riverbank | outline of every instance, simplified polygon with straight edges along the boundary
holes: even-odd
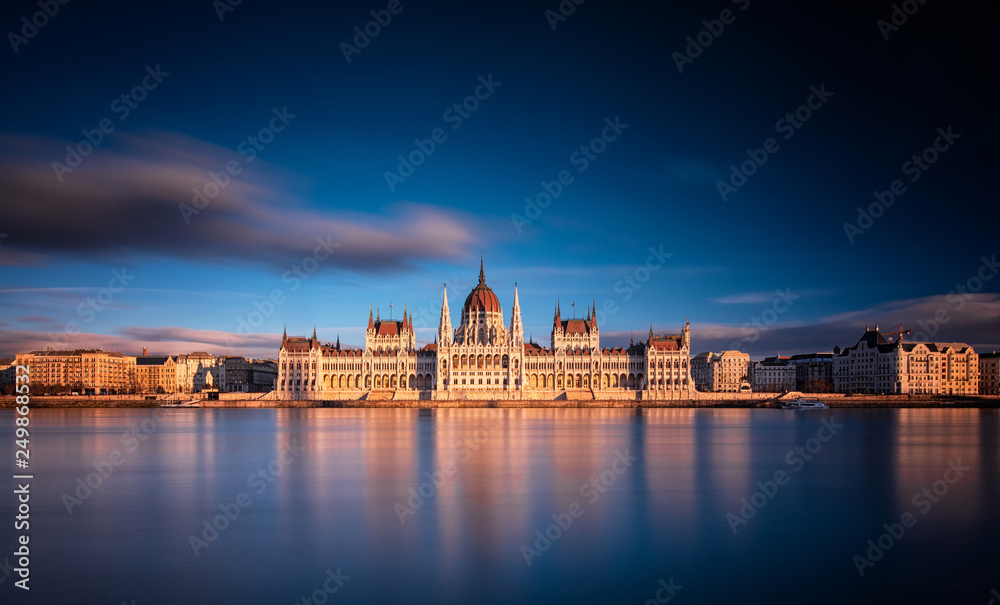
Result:
[[[773,408],[778,407],[778,396],[766,399],[740,399],[736,398],[716,399],[705,393],[705,398],[690,400],[456,400],[309,400],[241,399],[235,398],[218,401],[203,400],[196,395],[184,399],[202,408],[413,408],[422,409],[445,408]],[[993,396],[929,396],[925,395],[847,396],[840,394],[812,394],[834,408],[1000,408],[1000,398]],[[158,408],[165,404],[176,404],[179,400],[166,398],[148,399],[141,396],[31,396],[30,408]],[[0,400],[0,408],[12,408],[16,405],[14,397],[4,395]]]

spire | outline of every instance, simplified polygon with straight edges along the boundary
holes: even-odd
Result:
[[[634,340],[633,333],[630,332],[630,347],[633,346],[634,346]]]
[[[368,330],[373,330],[374,328],[372,309],[371,302],[370,304],[370,310],[369,315]]]
[[[653,338],[654,338],[652,324],[650,324],[649,337],[650,342],[652,342]]]
[[[481,253],[481,262],[479,278],[479,284],[481,285],[485,285],[485,280],[483,263],[483,259],[482,252]]]
[[[450,313],[448,304],[447,286],[445,282],[443,289],[443,295],[441,313],[437,337],[438,341],[441,346],[447,346],[451,344],[452,330],[450,319]]]
[[[337,336],[336,344],[336,348],[338,351],[341,350],[341,346],[339,337],[339,333]]]
[[[316,328],[314,324],[314,329],[312,335],[312,340],[316,340],[317,339]]]
[[[523,330],[517,285],[515,281],[515,287],[510,330],[510,335],[511,341],[514,346],[523,346]]]
[[[282,344],[282,348],[284,348],[286,344],[287,340],[287,328],[283,326]]]

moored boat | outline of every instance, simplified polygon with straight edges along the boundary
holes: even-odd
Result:
[[[782,409],[802,410],[823,409],[827,409],[830,407],[825,403],[817,398],[809,397],[800,397],[796,399],[783,402],[781,406]]]

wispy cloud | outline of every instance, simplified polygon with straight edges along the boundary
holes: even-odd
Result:
[[[377,214],[350,211],[322,212],[309,208],[306,201],[293,195],[296,179],[259,159],[231,181],[196,214],[185,217],[180,210],[182,203],[193,207],[194,189],[203,190],[210,181],[209,172],[225,171],[226,163],[241,157],[233,151],[176,134],[150,133],[140,136],[118,134],[112,143],[106,143],[60,183],[50,165],[67,142],[33,137],[0,136],[0,147],[9,151],[0,161],[0,194],[5,211],[4,232],[8,233],[0,263],[24,265],[67,258],[106,259],[138,253],[182,259],[284,268],[313,254],[318,240],[337,243],[335,252],[321,267],[373,272],[412,267],[424,261],[468,256],[468,249],[476,240],[474,219],[458,212],[415,203],[402,203]]]
[[[712,302],[723,304],[761,304],[769,302],[773,300],[774,296],[774,292],[754,292],[711,299]]]
[[[773,290],[758,291],[748,292],[710,299],[713,303],[730,305],[749,304],[761,304],[770,305],[777,297],[781,297],[780,290]],[[833,291],[822,289],[794,290],[788,289],[788,292],[800,298],[805,298],[814,299],[828,295]]]
[[[967,343],[979,350],[990,351],[1000,349],[1000,294],[979,294],[957,298],[940,295],[911,299],[889,301],[865,309],[823,317],[813,320],[779,321],[769,325],[745,323],[735,324],[711,323],[692,323],[692,353],[738,348],[757,358],[777,353],[786,354],[832,351],[835,346],[845,347],[854,345],[862,334],[867,324],[874,328],[877,322],[882,332],[896,331],[900,323],[912,332],[904,337],[909,340],[926,340]],[[602,332],[602,346],[619,346],[628,343],[630,332]],[[656,332],[679,333],[678,327],[673,325],[653,325]],[[648,332],[637,329],[633,334],[639,340],[645,340]]]

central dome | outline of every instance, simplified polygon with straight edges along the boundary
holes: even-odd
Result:
[[[481,266],[479,279],[479,283],[468,295],[463,308],[463,312],[490,312],[503,313],[498,299],[494,292],[486,285],[482,262],[481,260]]]

